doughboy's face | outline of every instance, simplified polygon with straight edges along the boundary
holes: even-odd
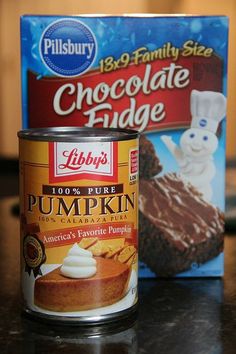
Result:
[[[194,157],[205,157],[205,156],[213,154],[216,150],[218,145],[218,140],[215,134],[214,134],[203,129],[192,128],[187,130],[182,134],[180,141],[180,145],[183,152],[189,156]]]

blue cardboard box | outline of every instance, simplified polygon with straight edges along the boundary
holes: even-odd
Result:
[[[222,276],[224,267],[223,242],[225,195],[225,155],[228,25],[228,18],[224,16],[157,16],[153,15],[97,16],[49,16],[27,15],[21,17],[22,108],[22,127],[28,128],[67,126],[107,127],[137,129],[142,133],[140,148],[141,157],[140,164],[140,277],[167,276],[187,277]]]

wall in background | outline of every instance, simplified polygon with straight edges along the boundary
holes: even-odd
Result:
[[[153,0],[114,0],[109,2],[106,0],[87,0],[83,2],[76,0],[57,1],[53,0],[39,0],[41,1],[27,0],[22,1],[16,0],[0,0],[0,65],[1,69],[0,82],[0,156],[11,157],[16,157],[18,153],[18,144],[16,136],[17,131],[21,128],[21,108],[20,77],[20,46],[19,19],[20,15],[27,13],[40,14],[57,14],[112,13],[116,14],[127,13],[188,13],[211,14],[227,14],[230,18],[230,25],[229,70],[228,101],[228,133],[227,154],[230,158],[235,157],[236,141],[235,137],[236,127],[236,65],[234,65],[234,54],[236,50],[236,4],[235,0],[227,0],[223,1],[217,0],[208,2],[204,0],[165,0],[161,1]]]

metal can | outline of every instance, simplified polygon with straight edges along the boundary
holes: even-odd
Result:
[[[44,319],[74,323],[82,323],[105,322],[124,317],[135,310],[137,302],[138,241],[138,132],[130,130],[120,129],[62,127],[23,130],[19,132],[20,178],[21,244],[21,277],[24,308],[26,313]]]

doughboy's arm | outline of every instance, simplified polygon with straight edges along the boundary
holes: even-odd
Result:
[[[186,160],[182,151],[178,146],[172,139],[171,137],[166,135],[162,135],[161,138],[161,139],[168,149],[172,155],[173,155],[177,162],[181,167],[185,165],[186,164]]]

